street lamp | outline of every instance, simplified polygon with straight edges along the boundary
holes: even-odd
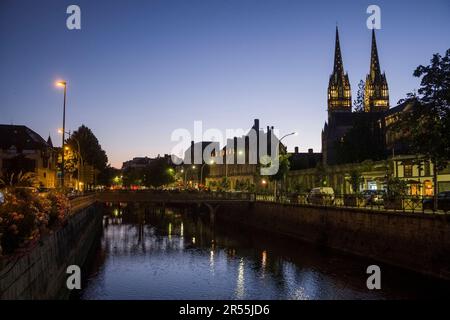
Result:
[[[186,178],[189,167],[187,167],[185,171],[183,172],[185,172],[184,179],[184,184],[186,188]],[[194,170],[196,169],[196,166],[194,165],[193,164],[191,168]]]
[[[201,168],[200,183],[203,184],[203,169],[206,164],[207,164],[209,163],[204,162],[206,163],[202,164]],[[209,165],[210,163],[210,165],[214,164],[214,160],[210,160]]]
[[[62,138],[62,157],[61,176],[61,187],[64,188],[65,184],[65,176],[64,159],[64,155],[65,129],[65,119],[66,101],[66,97],[67,85],[66,81],[58,81],[57,83],[56,81],[56,86],[65,88],[64,89],[64,93],[63,108],[63,119]]]
[[[291,132],[291,133],[285,135],[279,140],[280,144],[282,140],[287,137],[292,135],[296,135],[299,133],[295,132]]]

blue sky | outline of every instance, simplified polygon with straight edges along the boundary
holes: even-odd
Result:
[[[170,141],[172,130],[179,128],[193,129],[194,120],[202,120],[204,128],[249,128],[255,118],[259,118],[262,126],[274,125],[282,134],[297,131],[300,135],[286,138],[289,151],[298,145],[302,151],[311,148],[320,151],[320,133],[326,118],[326,99],[328,80],[333,64],[335,27],[338,22],[344,67],[348,71],[354,98],[359,80],[365,78],[369,68],[371,34],[366,25],[368,4],[378,4],[381,9],[381,30],[376,30],[381,67],[387,74],[392,106],[408,92],[418,87],[418,80],[411,76],[415,66],[428,63],[433,53],[442,53],[450,47],[450,2],[445,0],[415,1],[333,1],[259,0],[63,1],[39,1],[1,0],[0,8],[0,123],[25,124],[46,138],[50,133],[56,145],[60,140],[57,131],[62,121],[62,91],[54,87],[54,81],[63,77],[68,83],[67,128],[73,130],[83,123],[93,130],[114,166],[120,167],[122,162],[135,156],[153,156],[170,152],[175,143]],[[81,30],[67,30],[66,25],[66,7],[75,3],[81,7]]]

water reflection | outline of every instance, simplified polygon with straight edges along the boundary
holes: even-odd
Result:
[[[243,299],[244,297],[244,258],[240,258],[238,269],[237,281],[236,292],[236,298],[239,299]]]
[[[262,252],[261,269],[261,277],[264,278],[265,274],[265,270],[267,262],[267,251],[265,250],[263,251]]]
[[[276,237],[250,229],[218,222],[215,227],[210,227],[207,215],[195,214],[186,210],[121,204],[106,207],[103,231],[97,251],[90,263],[89,277],[85,280],[84,289],[79,297],[83,299],[368,299],[433,297],[448,295],[450,291],[447,285],[407,272],[383,266],[382,291],[371,291],[366,288],[366,267],[374,262],[319,249],[311,245]]]

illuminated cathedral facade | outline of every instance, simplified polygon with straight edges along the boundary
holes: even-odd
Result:
[[[336,26],[336,33],[333,71],[329,78],[327,104],[328,118],[322,131],[322,145],[323,161],[325,165],[332,165],[338,163],[337,149],[339,144],[344,141],[346,133],[360,120],[376,125],[389,108],[389,91],[385,73],[382,73],[379,61],[376,39],[374,30],[372,30],[372,38],[370,64],[369,72],[366,77],[364,95],[364,105],[363,112],[352,112],[352,102],[351,87],[348,74],[345,72],[341,50],[338,28]],[[367,128],[367,130],[373,130],[373,128]]]

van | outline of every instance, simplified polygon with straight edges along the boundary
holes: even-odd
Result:
[[[323,205],[330,205],[334,204],[335,196],[333,188],[329,187],[316,187],[318,188],[313,188],[310,192],[308,196],[308,201],[310,204]]]

